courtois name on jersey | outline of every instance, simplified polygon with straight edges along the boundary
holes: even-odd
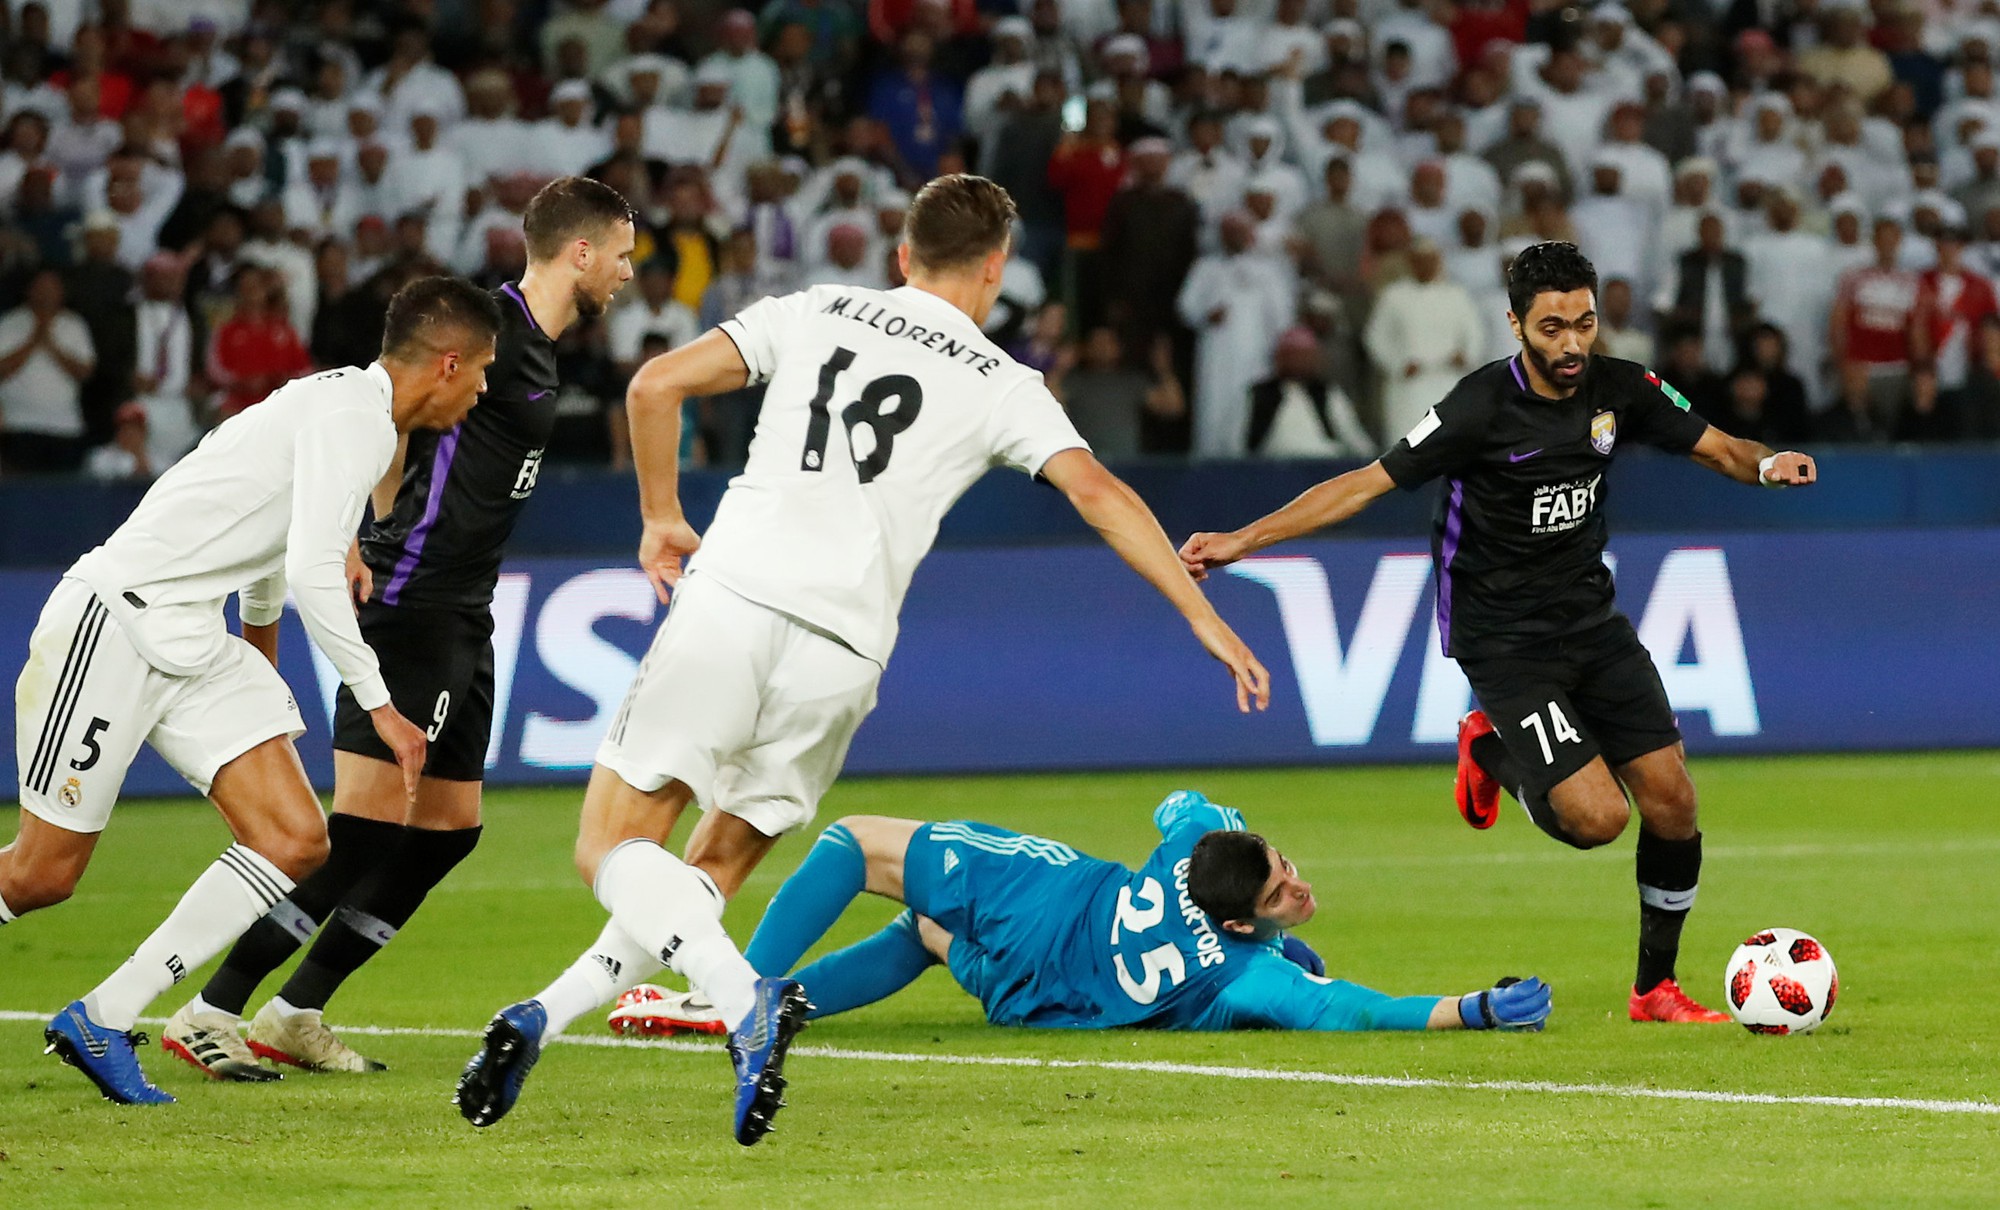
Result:
[[[1319,1029],[1423,1028],[1437,997],[1395,997],[1306,973],[1283,956],[1279,939],[1256,940],[1221,929],[1191,900],[1187,874],[1195,844],[1210,831],[1243,829],[1241,814],[1190,791],[1176,791],[1155,808],[1154,821],[1164,840],[1137,870],[1087,857],[1074,864],[1076,884],[1093,886],[1081,912],[1057,925],[1047,961],[1033,982],[1036,1004],[999,997],[986,1008],[996,1023],[1079,1028],[1135,1027],[1204,1030],[1251,1028]]]
[[[1038,374],[993,345],[966,314],[937,296],[908,286],[890,291],[822,286],[754,304],[721,325],[743,357],[753,383],[769,382],[745,470],[731,482],[689,570],[713,577],[746,598],[826,631],[869,659],[885,664],[893,646],[902,598],[946,511],[988,468],[1003,464],[1033,475],[1058,451],[1087,447]]]

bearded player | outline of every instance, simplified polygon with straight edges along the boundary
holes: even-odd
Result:
[[[393,702],[426,730],[431,746],[414,805],[406,804],[394,761],[351,692],[342,687],[335,703],[335,800],[329,821],[330,857],[246,933],[200,993],[174,1016],[164,1031],[163,1046],[221,1080],[270,1079],[259,1057],[315,1071],[374,1072],[384,1066],[356,1052],[322,1023],[323,1009],[342,982],[393,938],[437,884],[474,849],[481,832],[482,781],[492,724],[494,677],[491,604],[507,540],[534,487],[559,402],[555,342],[569,326],[598,315],[631,275],[635,237],[631,208],[614,189],[582,177],[564,177],[539,190],[522,217],[529,258],[523,278],[491,292],[503,319],[484,402],[459,426],[410,438],[373,496],[375,520],[359,543],[363,565],[355,569],[362,635],[379,655]],[[241,1015],[259,983],[309,940],[313,946],[291,977],[251,1021],[247,1043],[238,1033]]]
[[[1392,488],[1411,490],[1443,477],[1432,533],[1439,627],[1445,654],[1458,661],[1481,706],[1461,720],[1456,794],[1460,813],[1475,829],[1493,826],[1504,786],[1548,835],[1582,850],[1619,838],[1635,809],[1641,822],[1636,858],[1641,913],[1637,973],[1627,1010],[1634,1021],[1723,1022],[1730,1019],[1691,1000],[1678,985],[1675,969],[1683,923],[1695,900],[1702,854],[1696,797],[1675,717],[1653,660],[1614,603],[1612,576],[1604,563],[1603,477],[1619,444],[1636,441],[1684,455],[1739,482],[1777,488],[1815,482],[1813,459],[1729,436],[1704,422],[1675,389],[1639,364],[1593,354],[1598,322],[1596,271],[1573,244],[1545,241],[1517,256],[1509,274],[1510,321],[1522,352],[1471,372],[1381,460],[1317,485],[1286,506],[1232,533],[1196,533],[1180,551],[1195,575],[1349,518]]]

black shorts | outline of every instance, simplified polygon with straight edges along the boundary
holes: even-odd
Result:
[[[451,781],[482,782],[495,702],[491,612],[389,606],[372,602],[363,606],[358,617],[362,636],[377,655],[393,703],[404,716],[426,732],[429,745],[424,775]],[[335,702],[334,748],[393,763],[395,755],[379,737],[367,712],[360,708],[348,686],[340,686]]]
[[[1527,791],[1543,795],[1601,755],[1613,767],[1679,742],[1682,736],[1655,664],[1627,618],[1621,615],[1581,633],[1561,636],[1504,656],[1458,661],[1480,704],[1521,769]]]

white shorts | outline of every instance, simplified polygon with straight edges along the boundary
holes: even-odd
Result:
[[[51,595],[40,616],[16,690],[17,757],[22,807],[52,825],[82,834],[103,831],[139,745],[147,743],[204,795],[225,764],[270,738],[300,736],[306,728],[288,687],[273,667],[249,644],[232,636],[211,666],[192,676],[170,676],[149,664],[85,583],[65,577]]]
[[[595,760],[636,788],[649,793],[676,779],[690,787],[698,804],[738,816],[767,836],[777,836],[810,824],[820,799],[838,775],[854,733],[874,706],[882,668],[844,645],[790,617],[747,600],[714,581],[697,575],[684,578]]]

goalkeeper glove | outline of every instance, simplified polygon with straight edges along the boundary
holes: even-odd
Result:
[[[1307,944],[1288,933],[1282,937],[1281,944],[1283,956],[1310,975],[1324,977],[1325,973],[1325,965],[1321,957]]]
[[[1551,1011],[1551,988],[1535,977],[1524,980],[1509,978],[1500,981],[1494,988],[1468,994],[1460,998],[1458,1007],[1462,1024],[1468,1029],[1541,1030]]]

